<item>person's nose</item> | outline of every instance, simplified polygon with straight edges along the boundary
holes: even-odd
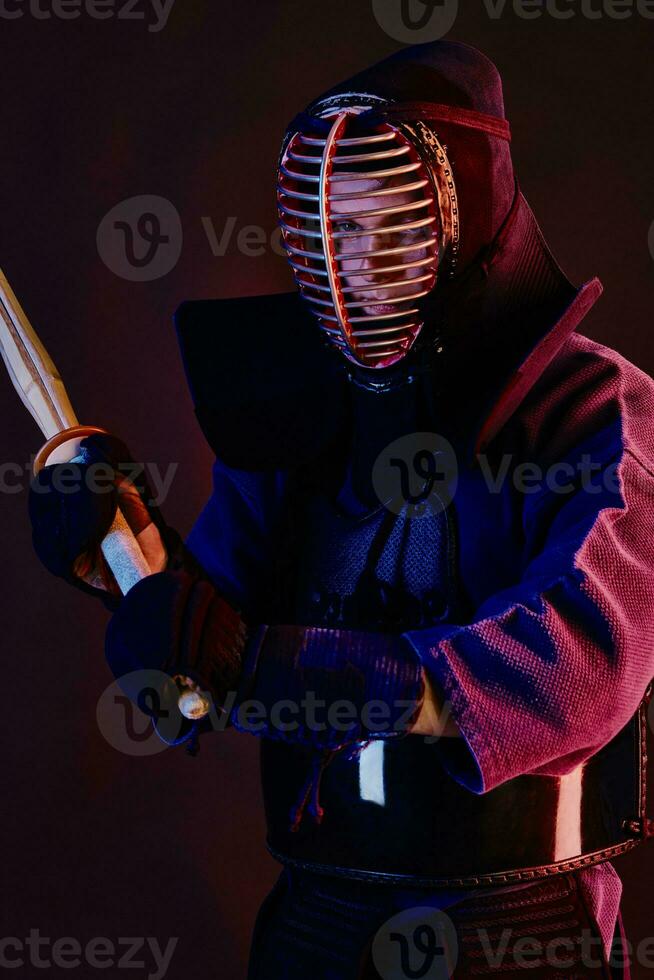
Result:
[[[370,234],[359,239],[359,250],[364,254],[356,261],[357,265],[355,272],[360,275],[360,282],[380,283],[388,281],[393,277],[389,274],[377,271],[389,264],[393,256],[375,254],[388,248],[388,243],[382,234]]]

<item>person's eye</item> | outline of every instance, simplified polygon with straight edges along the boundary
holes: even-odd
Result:
[[[405,231],[400,232],[400,236],[405,243],[423,242],[427,238],[424,228],[415,228],[413,229],[408,229]]]
[[[335,231],[349,233],[359,230],[359,226],[354,222],[350,220],[342,220],[340,221],[334,222],[333,226]]]
[[[425,236],[425,228],[407,228],[406,230],[398,233],[407,241],[421,241]]]

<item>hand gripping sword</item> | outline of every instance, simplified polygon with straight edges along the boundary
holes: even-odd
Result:
[[[88,435],[107,432],[99,427],[79,425],[58,371],[26,316],[6,278],[0,269],[0,350],[11,380],[23,403],[35,420],[47,440],[34,459],[33,468],[34,476],[46,464],[79,461],[80,442]],[[118,505],[113,522],[101,544],[101,549],[122,593],[126,594],[132,586],[152,573],[138,542]],[[182,685],[179,707],[184,717],[197,718],[209,708],[206,700]]]

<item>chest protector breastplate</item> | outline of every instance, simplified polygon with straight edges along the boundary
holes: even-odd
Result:
[[[296,621],[310,625],[357,629],[400,631],[434,624],[451,616],[456,579],[454,573],[455,552],[454,531],[450,511],[428,512],[422,518],[410,518],[404,510],[400,515],[381,507],[370,514],[348,516],[340,512],[322,496],[309,501],[303,523],[296,598]]]
[[[431,887],[469,887],[525,881],[605,861],[635,846],[650,831],[645,815],[646,701],[626,727],[583,767],[564,777],[522,775],[482,795],[471,793],[448,774],[441,761],[439,743],[414,734],[398,740],[374,741],[352,758],[339,752],[323,772],[319,796],[325,813],[319,825],[305,818],[296,832],[290,832],[288,814],[311,764],[311,749],[268,739],[260,740],[261,766],[269,852],[281,862],[337,875]],[[358,518],[342,514],[324,497],[310,499],[299,525],[297,565],[296,622],[307,625],[402,632],[456,619],[457,569],[455,521],[452,506],[417,518],[382,509]]]

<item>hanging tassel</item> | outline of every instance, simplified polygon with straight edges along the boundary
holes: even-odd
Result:
[[[186,753],[193,757],[197,756],[200,750],[199,741],[199,735],[198,726],[196,725],[190,737],[186,743]]]
[[[338,749],[324,749],[319,753],[315,753],[312,761],[310,771],[301,789],[298,800],[290,812],[290,819],[289,832],[295,832],[299,830],[304,813],[307,808],[318,826],[324,817],[324,811],[319,802],[319,791],[322,774],[332,758],[342,749]]]
[[[309,773],[301,788],[298,800],[290,812],[290,821],[289,832],[298,832],[310,796],[312,797],[310,810],[316,823],[320,823],[325,812],[319,804],[318,793],[319,785],[323,770],[332,754],[332,750],[323,750],[322,752],[314,754]]]
[[[335,749],[325,749],[313,756],[310,771],[301,788],[298,800],[290,812],[290,819],[289,832],[295,832],[299,830],[305,810],[310,813],[316,825],[321,823],[325,812],[319,801],[319,793],[322,776],[328,764],[332,761],[334,757],[345,749],[349,750],[345,757],[348,762],[357,757],[371,739],[345,744]]]

